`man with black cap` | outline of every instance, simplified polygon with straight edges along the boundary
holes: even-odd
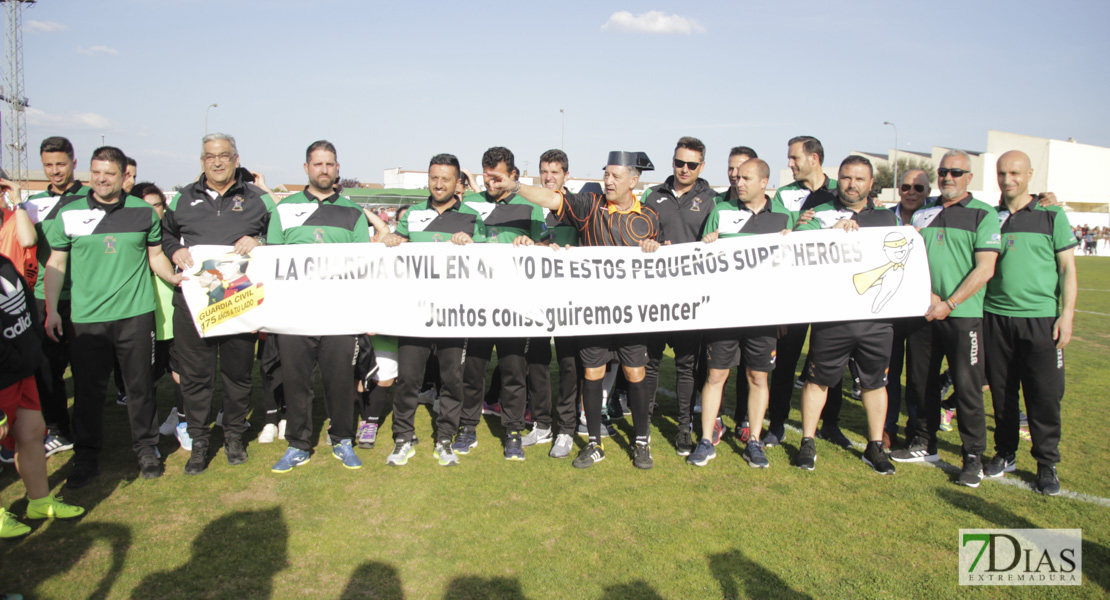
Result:
[[[705,144],[696,138],[688,136],[678,139],[673,158],[673,174],[665,182],[646,191],[640,199],[641,203],[650,206],[660,215],[660,242],[664,244],[690,243],[700,240],[713,206],[716,192],[700,175],[705,165]],[[695,375],[701,343],[700,330],[655,333],[650,335],[648,344],[649,362],[646,368],[646,379],[649,390],[649,398],[653,399],[658,386],[659,371],[665,345],[670,345],[674,351],[678,413],[678,432],[674,439],[677,455],[688,456],[695,446],[691,437],[693,408],[696,389]],[[715,432],[702,432],[705,437],[713,437],[718,442],[724,425],[719,421],[714,421]]]
[[[220,133],[212,133],[202,139],[201,165],[204,172],[197,181],[182,189],[170,202],[162,220],[164,232],[162,243],[165,253],[180,271],[187,271],[195,265],[188,247],[204,244],[233,246],[235,254],[246,255],[264,240],[274,203],[268,193],[253,183],[255,176],[239,166],[239,157],[234,137]],[[191,455],[184,468],[186,474],[200,474],[206,469],[209,434],[208,422],[215,386],[214,375],[217,370],[217,359],[223,377],[225,450],[229,465],[243,464],[248,458],[242,439],[248,427],[246,419],[249,408],[256,336],[250,333],[201,338],[182,294],[178,290],[174,298],[174,329],[181,387],[189,434],[193,441]]]
[[[633,192],[642,171],[655,168],[644,152],[610,152],[604,176],[605,194],[582,193],[570,194],[541,187],[524,186],[508,177],[495,173],[488,174],[488,185],[505,188],[540,206],[556,212],[562,222],[577,226],[582,246],[610,246],[639,247],[647,253],[659,249],[659,217],[655,210],[640,203]],[[633,463],[637,468],[649,469],[654,465],[650,451],[649,392],[645,378],[645,369],[648,359],[646,334],[635,333],[579,337],[579,357],[585,369],[583,394],[589,439],[587,446],[580,451],[573,464],[577,468],[587,468],[606,458],[601,442],[602,381],[607,363],[615,357],[619,359],[626,376],[635,432],[633,447]]]

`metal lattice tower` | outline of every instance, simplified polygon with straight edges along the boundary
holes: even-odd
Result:
[[[22,14],[27,4],[33,4],[36,0],[0,0],[4,6],[5,16],[5,41],[6,63],[3,78],[3,87],[0,91],[0,99],[3,103],[3,157],[3,167],[9,177],[25,183],[28,178],[28,171],[26,117],[25,110],[28,105],[24,87],[22,29]]]

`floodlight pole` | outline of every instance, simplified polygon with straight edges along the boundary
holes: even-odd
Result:
[[[895,142],[893,156],[893,186],[896,191],[899,187],[897,158],[898,146],[898,131],[896,125],[893,123],[888,121],[884,121],[883,125],[889,125],[893,127],[895,132]],[[897,192],[895,192],[895,198],[897,198]]]
[[[206,109],[205,120],[205,135],[209,134],[208,133],[208,118],[209,112],[211,108],[218,107],[218,104],[214,103],[209,105]]]
[[[559,109],[562,119],[562,127],[561,144],[560,149],[565,151],[565,109]]]

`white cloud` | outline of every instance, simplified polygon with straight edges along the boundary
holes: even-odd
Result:
[[[652,11],[636,16],[626,11],[619,11],[611,15],[606,23],[602,26],[602,30],[629,33],[670,34],[680,34],[687,35],[704,32],[705,28],[696,21],[676,14],[668,15],[660,11]]]
[[[24,33],[57,33],[70,30],[67,25],[50,21],[44,21],[28,20],[24,26]]]
[[[101,45],[97,45],[87,48],[78,47],[77,52],[81,54],[90,55],[104,54],[113,55],[118,55],[119,53],[117,49]]]
[[[35,108],[27,107],[26,114],[29,124],[39,126],[69,129],[82,129],[102,131],[112,128],[112,123],[108,118],[94,113],[72,113],[65,115],[50,114]]]

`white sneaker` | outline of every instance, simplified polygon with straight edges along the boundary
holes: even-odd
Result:
[[[544,429],[537,425],[529,433],[522,438],[522,447],[529,447],[534,445],[553,442],[554,437],[551,428]]]
[[[277,429],[277,439],[285,439],[286,435],[286,428],[287,422],[285,419],[281,419],[278,424]]]
[[[278,431],[277,425],[273,424],[266,424],[258,436],[258,443],[264,444],[273,443],[277,437]]]
[[[555,441],[551,450],[548,455],[553,458],[565,458],[569,456],[573,448],[573,439],[571,435],[565,433],[561,433],[556,436]]]
[[[175,432],[180,445],[183,450],[192,452],[192,440],[187,430],[187,423],[183,422],[179,422],[176,427]]]
[[[174,434],[177,424],[178,426],[179,418],[176,409],[171,409],[169,414],[159,429],[160,436],[169,436]]]
[[[223,427],[223,416],[224,414],[222,410],[220,410],[217,415],[214,423],[215,427]]]

